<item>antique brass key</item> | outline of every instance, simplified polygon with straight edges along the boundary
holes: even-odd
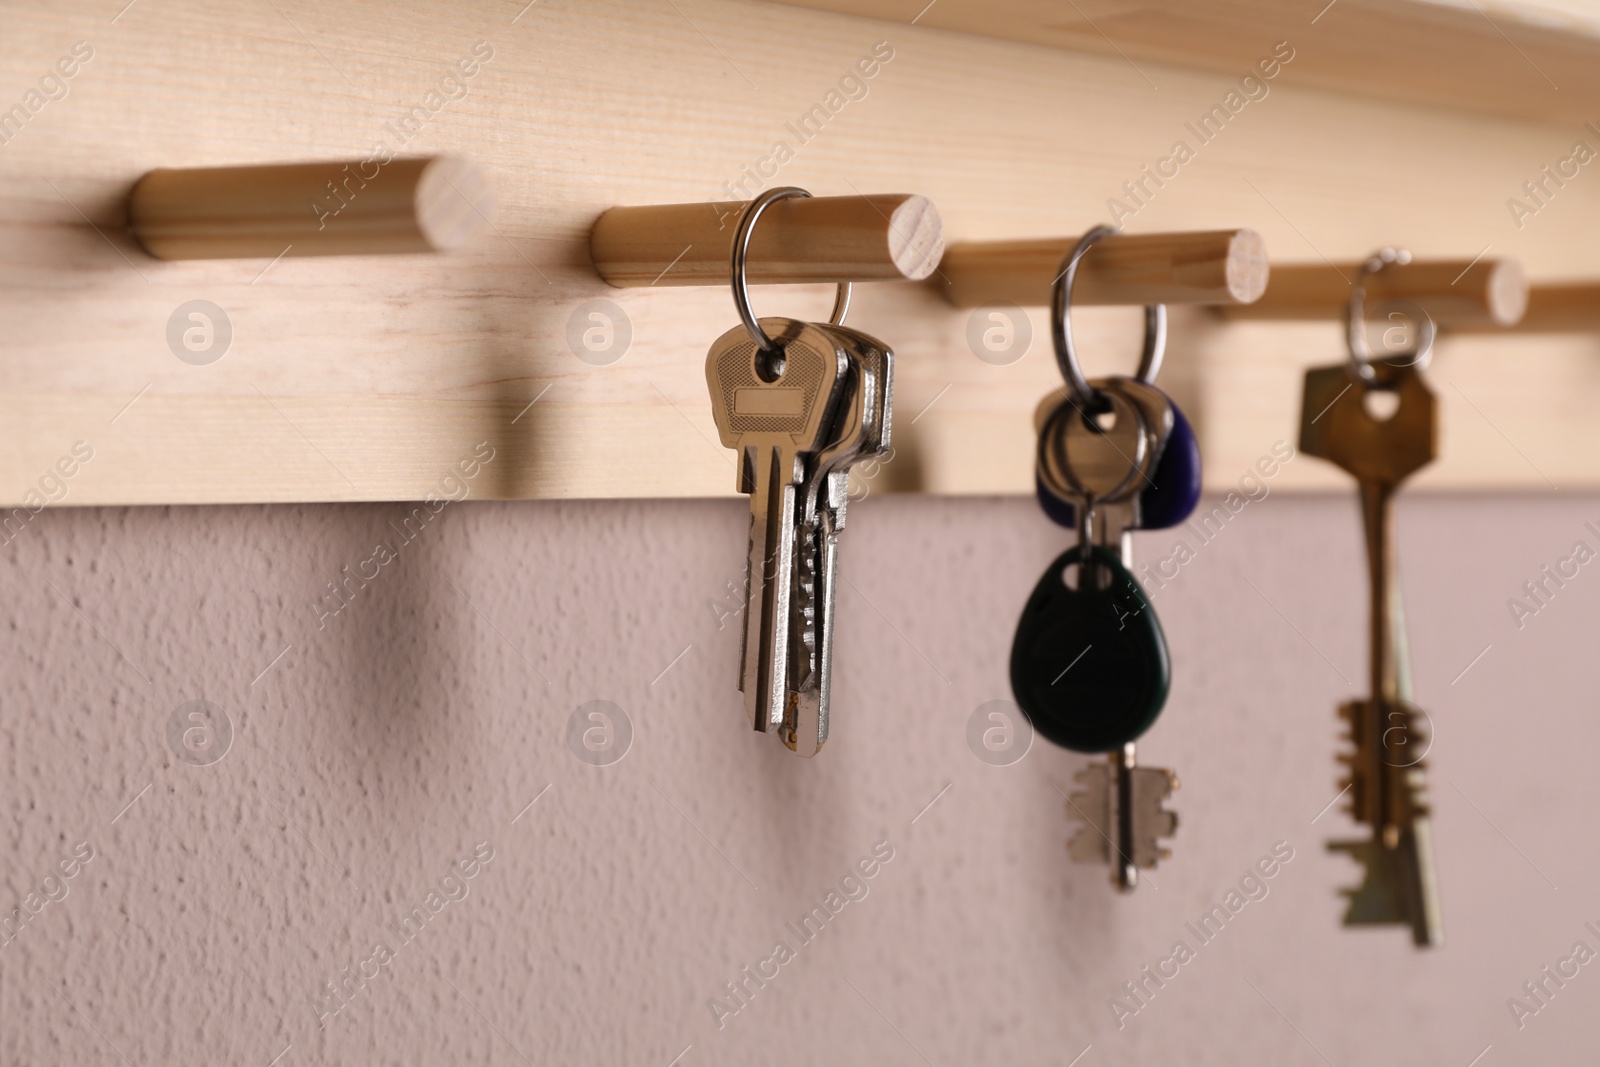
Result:
[[[1437,946],[1443,939],[1421,755],[1427,748],[1420,710],[1412,705],[1394,557],[1392,503],[1401,482],[1435,458],[1437,439],[1436,402],[1415,360],[1404,366],[1365,361],[1306,372],[1300,446],[1304,452],[1331,461],[1357,478],[1360,490],[1370,586],[1369,698],[1343,704],[1339,713],[1348,723],[1353,750],[1346,755],[1352,817],[1372,827],[1371,840],[1332,843],[1329,848],[1350,853],[1366,865],[1361,886],[1348,894],[1345,924],[1408,923],[1417,946]],[[1370,412],[1369,397],[1388,392],[1399,401],[1390,418],[1379,418]]]

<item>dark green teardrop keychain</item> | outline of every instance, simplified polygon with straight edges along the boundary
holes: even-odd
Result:
[[[1153,723],[1164,706],[1170,683],[1170,662],[1164,635],[1141,587],[1116,554],[1101,546],[1093,546],[1088,566],[1083,566],[1083,546],[1074,546],[1055,560],[1035,587],[1019,620],[1010,661],[1011,688],[1020,706],[1038,733],[1062,747],[1085,753],[1109,752],[1135,739]],[[1066,584],[1066,572],[1076,564],[1077,589]]]

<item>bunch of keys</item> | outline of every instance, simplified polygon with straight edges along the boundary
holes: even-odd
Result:
[[[1074,860],[1112,865],[1112,883],[1124,891],[1136,888],[1139,871],[1170,855],[1160,841],[1176,832],[1177,818],[1162,806],[1179,783],[1170,769],[1137,767],[1134,741],[1153,723],[1164,706],[1170,682],[1170,662],[1161,625],[1131,570],[1131,530],[1168,527],[1186,520],[1199,500],[1200,470],[1197,442],[1179,408],[1151,383],[1159,369],[1165,341],[1165,308],[1147,307],[1145,345],[1138,378],[1084,379],[1073,349],[1067,310],[1077,263],[1095,240],[1113,231],[1103,227],[1086,234],[1068,258],[1057,281],[1053,310],[1055,348],[1068,389],[1065,396],[1047,398],[1038,412],[1037,490],[1041,506],[1054,521],[1078,531],[1079,543],[1052,562],[1027,602],[1014,639],[1010,671],[1014,696],[1036,730],[1054,743],[1079,752],[1109,753],[1108,762],[1090,764],[1079,773],[1070,812],[1083,823],[1068,847]],[[1076,567],[1076,585],[1068,585],[1068,570]]]
[[[1416,350],[1402,357],[1403,365],[1374,360],[1365,339],[1364,284],[1368,275],[1410,258],[1406,253],[1385,248],[1365,262],[1353,289],[1347,331],[1351,360],[1338,366],[1309,370],[1305,378],[1300,445],[1303,452],[1331,461],[1357,478],[1360,490],[1370,589],[1369,699],[1345,703],[1339,710],[1348,727],[1352,749],[1342,757],[1349,769],[1350,814],[1371,828],[1370,839],[1329,843],[1330,850],[1347,852],[1364,864],[1364,881],[1347,895],[1346,925],[1409,924],[1416,947],[1441,945],[1442,925],[1422,758],[1427,748],[1421,712],[1412,702],[1401,595],[1396,578],[1392,526],[1392,501],[1402,481],[1435,458],[1437,446],[1436,400],[1420,375],[1431,354],[1435,328],[1424,314],[1419,324]],[[1391,393],[1399,404],[1386,420],[1373,416],[1366,402],[1373,393]]]
[[[889,450],[892,407],[893,353],[883,342],[843,325],[851,287],[842,283],[828,324],[811,324],[786,318],[755,318],[750,306],[745,267],[749,241],[759,215],[776,200],[811,195],[798,188],[767,190],[747,206],[733,244],[732,285],[741,323],[717,339],[707,356],[706,376],[721,443],[738,453],[738,490],[751,496],[751,511],[740,687],[756,731],[776,731],[789,749],[805,757],[817,754],[829,736],[833,624],[837,574],[838,535],[845,525],[849,470],[855,463],[883,456]]]

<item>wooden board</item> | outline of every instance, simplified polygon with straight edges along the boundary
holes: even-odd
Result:
[[[94,48],[69,81],[0,146],[0,501],[73,504],[414,499],[451,490],[450,472],[484,440],[496,451],[470,493],[501,498],[730,496],[735,474],[711,421],[702,368],[708,344],[736,321],[725,289],[609,288],[590,269],[586,237],[596,217],[612,205],[724,200],[784,140],[794,153],[769,180],[827,195],[914,191],[935,201],[951,241],[1067,235],[1108,220],[1108,203],[1237,80],[1141,62],[1160,92],[1122,60],[778,5],[707,0],[389,5],[360,0],[233,7],[167,0],[72,14],[17,2],[0,7],[0,110],[24,97],[80,39]],[[1299,58],[1124,224],[1128,232],[1255,227],[1280,260],[1356,259],[1381,243],[1404,243],[1420,256],[1516,255],[1535,278],[1599,276],[1600,178],[1585,171],[1518,230],[1505,205],[1523,181],[1566,152],[1579,132],[1333,95],[1298,80]],[[415,126],[406,153],[455,153],[484,165],[501,205],[495,234],[453,255],[159,263],[141,255],[122,231],[125,192],[150,168],[363,157],[380,139],[396,149],[405,117]],[[869,492],[1028,493],[1031,485],[1031,412],[1057,381],[1042,308],[1027,311],[1033,344],[1017,362],[994,366],[968,345],[991,321],[944,302],[929,283],[861,285],[850,322],[886,338],[900,354],[893,458],[861,485]],[[1600,341],[1562,336],[1446,338],[1435,366],[1446,426],[1444,457],[1420,482],[1443,488],[1572,488],[1600,486],[1600,426],[1587,410],[1600,394]],[[1212,487],[1231,486],[1277,440],[1295,440],[1300,367],[1341,356],[1337,324],[1224,323],[1192,309],[1175,315],[1164,379],[1197,424]],[[1074,319],[1091,372],[1131,366],[1138,313],[1089,308]],[[210,363],[182,359],[168,323],[196,299],[223,308],[233,334],[225,356]],[[816,286],[757,289],[759,313],[823,316],[832,291]],[[581,345],[585,329],[603,350],[607,332],[592,300],[625,313],[632,342],[614,363]],[[1273,488],[1346,486],[1325,464],[1295,460],[1274,479]],[[842,86],[853,96],[803,144],[788,127]],[[881,40],[894,51],[872,80],[844,80]],[[94,451],[68,478],[55,471],[79,440]],[[456,72],[476,47],[493,51],[469,79]]]
[[[784,0],[800,6],[1110,56],[1139,71],[1153,87],[1160,84],[1145,62],[1203,69],[1237,77],[1247,72],[1268,45],[1285,40],[1297,53],[1295,74],[1298,83],[1349,93],[1471,111],[1480,114],[1578,126],[1597,119],[1592,104],[1600,93],[1600,12],[1582,0],[1496,0],[1213,0],[1201,3],[1177,0],[918,0]]]

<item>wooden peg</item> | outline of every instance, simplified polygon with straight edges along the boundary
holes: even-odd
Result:
[[[130,229],[149,254],[166,260],[434,252],[456,249],[492,223],[495,201],[486,176],[474,163],[457,157],[432,157],[251,166],[154,170],[143,176],[133,189],[129,206]]]
[[[1477,332],[1559,333],[1600,333],[1600,282],[1532,285],[1529,289],[1526,312],[1514,326],[1466,327]]]
[[[1249,229],[1106,236],[1085,253],[1075,277],[1072,297],[1073,305],[1246,304],[1257,299],[1266,287],[1268,264],[1264,242],[1258,233]],[[1052,302],[1052,288],[1064,258],[1079,240],[1076,236],[1047,239],[960,243],[950,246],[939,269],[938,287],[953,305],[964,308],[1006,305],[1047,306]]]
[[[906,194],[797,198],[776,201],[763,212],[751,238],[747,279],[752,283],[801,283],[922,279],[934,271],[944,250],[941,221],[932,203],[923,197]],[[597,219],[590,237],[591,258],[603,279],[614,287],[729,285],[732,244],[744,202],[709,203],[611,208]]]
[[[1368,277],[1366,304],[1369,314],[1385,301],[1410,300],[1421,306],[1439,327],[1463,328],[1513,325],[1521,319],[1528,304],[1528,284],[1521,263],[1513,259],[1483,258],[1476,260],[1427,260],[1389,266]],[[1247,307],[1221,308],[1226,317],[1244,319],[1341,319],[1347,312],[1352,284],[1359,270],[1359,263],[1273,265],[1270,283],[1260,300]]]

